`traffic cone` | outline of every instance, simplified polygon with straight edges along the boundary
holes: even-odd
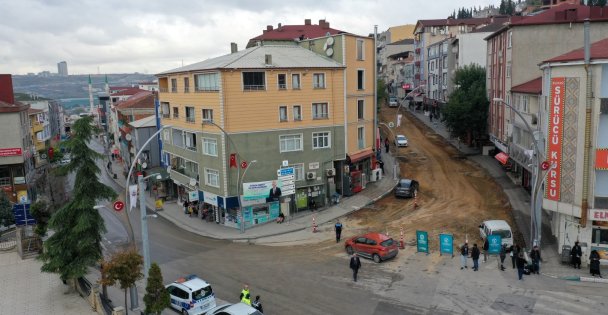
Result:
[[[314,214],[312,217],[312,228],[313,228],[312,232],[315,233],[317,232],[317,226]]]
[[[400,230],[400,243],[399,247],[400,249],[404,249],[404,237],[403,228],[401,225]]]
[[[417,209],[418,205],[417,196],[417,192],[414,192],[414,209]]]

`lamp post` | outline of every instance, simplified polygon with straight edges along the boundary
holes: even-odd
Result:
[[[159,173],[155,173],[144,177],[140,173],[138,176],[139,192],[140,214],[141,224],[142,244],[142,248],[144,259],[144,276],[147,281],[148,276],[148,272],[151,264],[150,260],[149,247],[148,235],[147,222],[147,217],[156,217],[156,215],[147,215],[145,199],[146,199],[145,192],[145,180],[155,175],[158,180],[162,178]]]

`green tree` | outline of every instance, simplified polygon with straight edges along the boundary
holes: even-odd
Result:
[[[499,14],[504,15],[506,14],[506,5],[505,0],[501,0],[501,2],[499,8]]]
[[[14,224],[15,224],[15,220],[10,201],[8,197],[4,191],[0,189],[0,226],[8,226]]]
[[[141,271],[143,264],[143,257],[134,249],[126,249],[128,250],[118,252],[112,255],[110,261],[103,263],[104,269],[104,276],[100,281],[102,285],[108,285],[113,286],[118,282],[120,287],[124,292],[125,311],[127,308],[127,289],[135,285],[136,281],[145,277]]]
[[[587,4],[589,6],[606,6],[607,0],[589,0]]]
[[[386,102],[387,96],[387,90],[386,85],[384,81],[380,79],[378,79],[377,82],[377,101],[378,107],[382,106],[380,105]]]
[[[59,174],[76,173],[72,199],[52,214],[47,227],[55,232],[44,244],[45,250],[38,258],[43,261],[42,272],[58,273],[63,281],[74,280],[85,275],[88,267],[93,266],[102,258],[102,249],[100,244],[105,228],[104,222],[100,214],[94,207],[98,200],[110,199],[115,198],[116,194],[111,188],[99,182],[98,177],[100,170],[95,161],[103,156],[86,146],[96,131],[92,124],[92,117],[85,117],[76,121],[72,129],[75,135],[65,144],[72,154],[71,163],[57,169]]]
[[[30,211],[31,215],[36,221],[36,226],[34,232],[41,238],[45,236],[47,232],[48,222],[50,220],[52,208],[44,201],[37,201],[31,206]]]
[[[162,311],[170,306],[170,296],[163,283],[163,279],[160,267],[156,263],[152,263],[149,272],[147,281],[146,292],[143,299],[146,307],[144,312],[147,314],[160,314]]]
[[[488,109],[488,103],[485,86],[486,78],[486,73],[484,68],[478,65],[469,65],[455,71],[454,84],[456,88],[450,96],[448,104],[443,111],[443,120],[448,128],[450,129],[453,136],[458,137],[464,140],[469,144],[471,140],[480,138],[486,132]]]

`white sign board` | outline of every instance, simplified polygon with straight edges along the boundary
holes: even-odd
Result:
[[[218,196],[215,194],[203,191],[203,201],[208,204],[210,204],[217,207],[218,205]]]
[[[188,198],[190,202],[199,200],[199,197],[198,190],[194,191],[189,191],[188,194]]]
[[[604,209],[591,209],[590,212],[590,219],[594,221],[608,221],[608,210]]]
[[[320,165],[320,163],[318,162],[311,162],[310,164],[309,162],[309,167],[307,167],[311,170],[314,170],[319,169]]]

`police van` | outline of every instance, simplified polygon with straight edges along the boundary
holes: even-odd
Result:
[[[210,284],[195,275],[190,275],[179,279],[172,283],[165,286],[170,295],[170,299],[171,307],[184,315],[198,315],[206,313],[210,309],[216,307],[216,302],[214,294]]]

